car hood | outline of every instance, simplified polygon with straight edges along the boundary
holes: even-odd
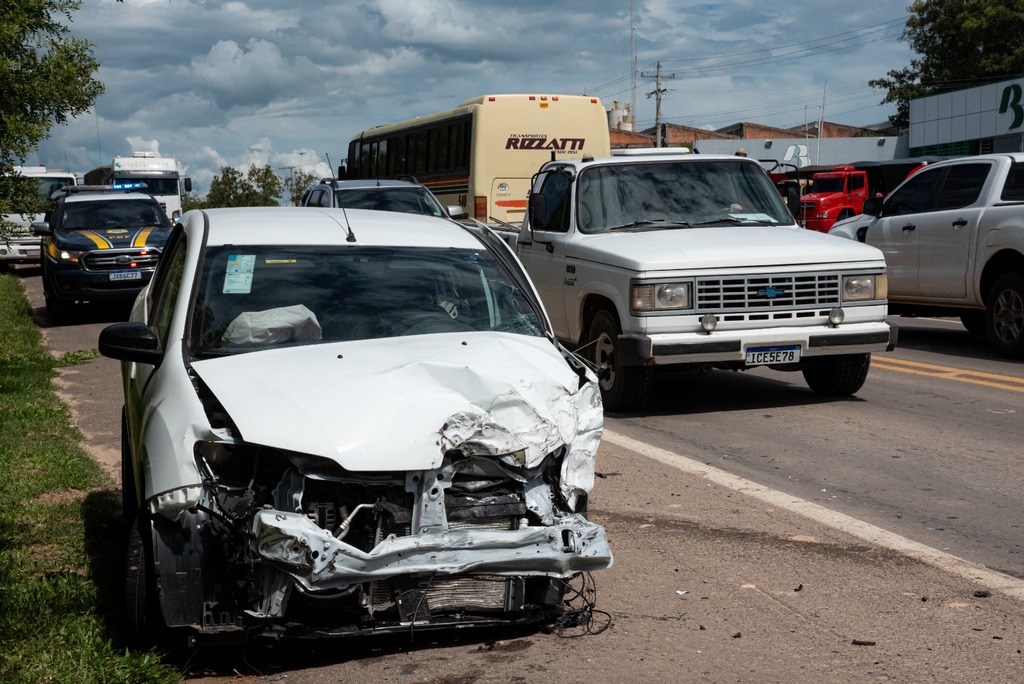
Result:
[[[795,227],[767,226],[716,226],[704,228],[663,229],[633,232],[618,232],[584,235],[571,243],[567,257],[608,264],[635,271],[675,270],[698,268],[731,268],[792,266],[796,265],[827,266],[853,262],[883,262],[881,251],[867,245],[836,239],[826,234]]]
[[[165,244],[171,228],[156,225],[150,226],[125,228],[121,227],[65,230],[55,231],[61,248],[77,250],[118,249],[152,247],[161,247]]]
[[[444,453],[456,448],[470,455],[512,455],[526,468],[539,464],[548,453],[565,444],[569,447],[563,468],[563,484],[588,491],[592,485],[594,461],[603,422],[600,395],[595,382],[581,378],[547,339],[500,333],[478,332],[413,336],[275,349],[193,362],[194,369],[223,406],[246,442],[329,458],[351,471],[396,471],[423,470],[440,467]]]

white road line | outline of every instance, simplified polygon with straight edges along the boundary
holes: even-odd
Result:
[[[941,551],[890,532],[847,515],[833,511],[823,506],[771,489],[676,453],[646,444],[606,429],[602,436],[603,441],[632,451],[692,475],[698,476],[716,484],[755,498],[769,504],[795,513],[878,546],[893,550],[968,580],[976,582],[988,589],[1024,601],[1024,581]]]

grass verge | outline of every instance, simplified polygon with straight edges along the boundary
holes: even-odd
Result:
[[[50,682],[108,683],[117,682],[178,682],[182,673],[162,663],[156,654],[131,652],[120,646],[119,629],[121,610],[119,591],[125,534],[119,513],[119,497],[112,482],[80,444],[82,438],[72,420],[70,411],[57,397],[51,384],[57,367],[89,362],[95,351],[74,352],[58,360],[45,350],[18,277],[0,272],[0,645],[0,681],[10,684]]]

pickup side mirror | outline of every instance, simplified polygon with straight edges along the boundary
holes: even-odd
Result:
[[[863,214],[875,217],[881,217],[883,205],[883,198],[879,197],[871,197],[866,199],[865,199],[863,207]]]
[[[163,351],[156,333],[147,325],[137,322],[122,322],[108,326],[101,331],[98,342],[99,351],[104,356],[122,361],[135,362],[158,366],[162,360]]]

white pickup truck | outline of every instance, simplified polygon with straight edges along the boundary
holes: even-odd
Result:
[[[892,313],[959,316],[969,332],[986,333],[991,344],[1000,355],[1009,358],[1024,358],[1024,153],[983,155],[953,159],[931,164],[908,178],[884,199],[874,197],[865,202],[864,213],[835,225],[829,233],[877,246],[884,253],[889,271],[889,300]]]
[[[702,373],[715,368],[742,370],[758,366],[801,371],[812,391],[843,397],[858,392],[867,377],[871,353],[893,349],[897,332],[886,323],[886,268],[880,250],[800,228],[757,161],[740,157],[690,154],[683,147],[624,151],[611,157],[553,161],[542,166],[532,185],[527,213],[519,232],[506,234],[538,289],[558,337],[599,366],[604,407],[612,411],[638,409],[648,401],[655,367],[670,366]]]

